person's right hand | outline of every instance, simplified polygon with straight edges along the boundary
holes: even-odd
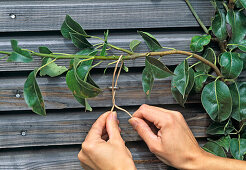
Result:
[[[133,114],[133,118],[130,119],[129,122],[143,139],[149,147],[150,151],[156,155],[160,160],[167,164],[175,167],[181,169],[196,169],[197,165],[201,163],[196,158],[202,158],[205,152],[199,146],[191,131],[188,126],[181,113],[174,111],[164,109],[157,107],[151,106],[144,104]]]

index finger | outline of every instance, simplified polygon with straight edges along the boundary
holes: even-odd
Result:
[[[106,121],[108,116],[110,112],[111,111],[109,111],[105,113],[100,116],[95,122],[92,126],[86,137],[85,141],[98,141],[102,140],[102,135],[103,131],[106,127]]]
[[[145,119],[152,123],[154,123],[155,126],[160,129],[162,125],[164,125],[166,121],[167,121],[169,116],[172,111],[165,109],[153,106],[148,106],[150,105],[143,104],[133,115],[133,117],[137,117],[143,119]]]

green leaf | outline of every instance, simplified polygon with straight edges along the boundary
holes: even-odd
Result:
[[[126,66],[125,66],[124,62],[122,67],[125,72],[128,72],[129,70],[130,69]]]
[[[151,92],[153,86],[154,80],[154,78],[151,71],[147,68],[145,67],[144,71],[143,69],[142,78],[142,83],[143,89],[146,95],[148,96]]]
[[[238,121],[242,121],[240,120],[246,119],[246,95],[245,97],[246,91],[246,83],[244,82],[245,83],[241,83],[240,82],[239,87],[237,83],[234,83],[229,86],[230,91],[232,98],[233,105],[232,110],[232,118],[236,119]]]
[[[245,9],[246,9],[246,0],[238,0]]]
[[[230,147],[231,138],[228,134],[227,136],[224,136],[219,139],[215,141],[213,142],[215,142],[222,147],[228,152]]]
[[[246,17],[243,11],[229,10],[226,17],[227,23],[229,23],[231,27],[232,31],[231,39],[230,44],[240,44],[241,41],[244,40],[246,33]]]
[[[242,59],[244,64],[243,69],[246,69],[246,53],[239,53],[241,59]]]
[[[226,52],[225,52],[221,54],[220,58],[220,62],[219,62],[221,67],[221,71],[223,75],[227,78],[233,78],[231,79],[237,78],[240,74],[243,68],[243,62],[238,53]]]
[[[104,44],[101,51],[100,56],[106,56],[107,55],[106,50],[107,46],[107,42],[109,31],[108,29],[104,34]]]
[[[140,31],[137,32],[142,36],[142,37],[151,51],[158,51],[162,49],[162,47],[159,43],[154,36],[149,33]]]
[[[174,74],[160,61],[155,58],[147,56],[146,57],[145,62],[145,66],[147,67],[149,71],[151,71],[154,77],[160,79],[168,77]]]
[[[71,39],[71,37],[70,33],[76,33],[81,35],[88,36],[81,26],[68,15],[66,15],[65,21],[63,23],[61,27],[61,32],[64,38]]]
[[[204,150],[217,156],[223,157],[227,157],[226,156],[225,152],[221,146],[214,142],[210,142],[212,141],[208,142],[202,147]]]
[[[204,58],[213,63],[215,62],[216,55],[213,49],[211,48],[207,48],[204,53],[203,55],[203,59]],[[202,62],[201,63],[195,66],[195,70],[198,72],[202,72],[207,73],[210,71],[211,67],[206,64]]]
[[[217,8],[217,12],[213,20],[212,21],[212,30],[215,36],[221,41],[222,41],[226,40],[227,36],[226,19],[225,10],[223,10],[219,8]]]
[[[208,75],[207,75],[202,72],[195,72],[195,76],[194,80],[195,78],[194,85],[194,89],[196,93],[200,93],[201,92],[205,82],[206,82],[206,81],[208,77]]]
[[[189,75],[188,68],[189,68],[187,60],[185,60],[177,66],[174,71],[175,76],[174,74],[172,81],[173,81],[173,87],[177,88],[179,92],[180,92],[184,99],[186,89],[188,85],[189,81]]]
[[[97,55],[98,51],[94,49],[89,48],[85,48],[87,49],[84,49],[76,53],[76,55],[84,55],[93,56]]]
[[[73,43],[76,47],[80,49],[84,49],[88,48],[93,49],[92,43],[91,45],[84,36],[80,34],[76,33],[70,33],[70,36]]]
[[[67,71],[68,69],[64,66],[59,66],[55,63],[53,62],[51,63],[40,70],[40,76],[44,76],[47,75],[51,77],[55,77],[60,75]],[[46,47],[39,47],[39,52],[42,53],[48,54],[53,53]],[[52,61],[52,59],[47,57],[44,57],[42,60],[42,66]]]
[[[246,153],[246,139],[242,139],[232,138],[230,145],[230,151],[232,155],[235,159],[243,160]]]
[[[73,69],[69,70],[66,76],[66,81],[69,88],[72,92],[73,92],[74,96],[82,98],[91,98],[97,96],[101,91],[101,89],[85,80],[87,74],[90,69],[92,62],[92,60],[89,60],[81,62],[80,61],[78,58],[75,58],[73,64]]]
[[[244,40],[239,43],[241,44],[228,44],[230,45],[235,47],[235,46],[239,48],[241,51],[246,52],[246,40]]]
[[[226,121],[224,122],[219,123],[217,122],[212,122],[207,129],[207,134],[212,135],[227,135],[234,130],[234,128],[231,121],[227,122]]]
[[[69,88],[72,92],[73,92],[74,96],[82,98],[91,98],[96,96],[102,91],[99,88],[92,85],[91,84],[84,81],[79,78],[79,76],[73,69],[69,71],[68,70],[66,77],[66,81]]]
[[[74,96],[77,101],[84,106],[85,106],[85,110],[92,111],[92,109],[87,100],[87,99],[75,96]]]
[[[39,52],[42,53],[47,54],[51,54],[52,52],[47,48],[49,47],[42,46],[40,47],[39,48]]]
[[[215,80],[215,81],[208,84],[203,89],[201,98],[202,104],[205,109],[209,115],[212,120],[221,122],[225,120],[230,116],[232,109],[232,100],[230,92],[228,87],[224,82],[217,80]]]
[[[141,42],[142,41],[137,40],[133,40],[129,43],[131,44],[129,45],[132,52],[134,52],[137,47],[138,47]]]
[[[36,76],[38,71],[37,67],[35,70],[30,73],[24,85],[24,98],[28,106],[32,108],[33,112],[34,112],[40,115],[46,115],[45,107],[43,98],[39,87],[36,80]]]
[[[202,36],[197,35],[195,37],[194,35],[191,41],[190,48],[190,49],[195,52],[202,52],[204,48],[204,46],[208,45],[209,44],[211,39],[211,35],[200,35]]]
[[[177,102],[183,107],[184,107],[184,105],[187,100],[189,94],[193,87],[194,83],[194,72],[192,68],[189,68],[189,69],[188,73],[189,71],[188,77],[189,75],[189,81],[187,87],[185,91],[185,94],[183,98],[183,96],[179,91],[175,85],[175,83],[174,79],[172,79],[171,86],[171,90],[172,94]]]
[[[67,71],[68,69],[64,66],[59,66],[55,63],[53,62],[51,63],[43,68],[42,68],[40,72],[40,76],[44,76],[47,75],[51,77],[55,77],[60,75]],[[52,61],[52,60],[53,59],[49,58],[46,57],[42,59],[42,66]]]
[[[9,56],[7,61],[10,62],[21,62],[28,63],[34,60],[33,59],[33,58],[29,52],[27,51],[22,50],[18,45],[18,42],[15,40],[11,40],[11,44],[13,51],[10,56]]]

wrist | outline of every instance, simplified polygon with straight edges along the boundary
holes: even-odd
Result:
[[[123,162],[119,165],[116,165],[117,167],[113,169],[118,170],[127,170],[125,169],[130,170],[136,170],[136,167],[133,160],[131,159],[127,160],[121,161]]]
[[[215,156],[205,151],[201,148],[200,149],[198,152],[194,153],[191,154],[193,155],[187,156],[187,160],[184,163],[180,168],[180,169],[187,170],[204,170],[202,169],[206,170],[209,169],[208,167],[210,163],[209,164],[210,160],[213,160]]]

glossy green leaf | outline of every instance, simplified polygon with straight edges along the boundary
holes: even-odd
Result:
[[[231,140],[230,147],[230,151],[232,156],[236,159],[243,160],[246,153],[246,139],[242,139],[232,138]]]
[[[71,37],[70,33],[75,33],[86,36],[88,35],[86,33],[81,26],[68,15],[66,15],[65,21],[63,23],[61,27],[61,32],[64,38],[71,39]]]
[[[150,94],[153,86],[154,80],[154,78],[151,71],[147,68],[146,67],[143,71],[142,76],[142,84],[143,90],[147,96]]]
[[[28,63],[34,60],[33,59],[33,58],[29,52],[27,51],[22,50],[18,45],[18,42],[15,40],[11,40],[11,44],[13,51],[10,56],[9,56],[7,61],[10,62],[21,62]]]
[[[246,69],[246,53],[239,53],[240,58],[242,59],[244,64],[243,69]]]
[[[222,41],[226,40],[227,36],[226,19],[226,17],[225,10],[218,8],[217,7],[217,12],[213,20],[212,21],[212,30],[215,36],[221,41]]]
[[[40,115],[46,115],[45,107],[43,98],[39,87],[36,80],[36,76],[38,71],[37,67],[35,70],[30,73],[24,85],[24,98],[28,106],[32,108],[33,112],[34,112]]]
[[[85,106],[85,110],[92,111],[92,109],[87,100],[87,99],[75,96],[74,96],[77,101],[84,106]]]
[[[104,34],[104,43],[101,51],[100,56],[106,56],[107,55],[106,50],[107,46],[107,42],[109,31],[108,29]]]
[[[90,44],[84,36],[80,34],[76,33],[70,33],[70,36],[73,43],[77,48],[82,49],[91,48],[91,49],[93,48],[92,44]]]
[[[222,123],[216,122],[212,122],[207,129],[207,134],[212,135],[227,135],[234,130],[234,128],[231,121],[227,122],[227,121],[223,122],[220,122]]]
[[[147,67],[149,71],[151,71],[154,77],[157,78],[161,79],[164,78],[168,77],[174,74],[160,61],[155,58],[147,56],[146,57],[145,62],[145,66]]]
[[[226,17],[227,23],[229,23],[230,24],[232,33],[231,38],[230,44],[240,44],[241,41],[244,40],[244,39],[246,35],[246,17],[243,11],[229,10]]]
[[[221,122],[225,120],[230,116],[232,109],[232,100],[230,92],[228,86],[223,82],[219,80],[217,80],[215,81],[210,83],[205,86],[202,92],[201,100],[203,106],[209,115],[212,120]]]
[[[215,141],[213,142],[215,142],[222,147],[228,152],[230,147],[231,138],[228,134],[227,136],[224,136],[219,139]]]
[[[135,51],[135,50],[139,45],[141,42],[142,41],[137,40],[133,40],[131,41],[129,46],[132,52]]]
[[[188,85],[189,81],[189,75],[188,68],[189,68],[187,60],[185,60],[177,66],[174,71],[174,74],[172,82],[173,82],[173,87],[177,88],[179,92],[180,92],[184,99],[186,89]]]
[[[246,40],[244,40],[239,43],[241,44],[234,44],[232,45],[238,47],[241,51],[246,52]],[[230,45],[230,44],[229,43],[229,45]]]
[[[233,78],[231,79],[237,78],[240,74],[243,68],[243,62],[238,53],[230,52],[223,52],[220,57],[220,61],[219,63],[221,67],[221,71],[223,75],[227,78]]]
[[[221,146],[214,142],[210,142],[212,141],[208,142],[202,147],[205,151],[206,151],[217,156],[223,157],[227,157],[226,156],[225,152]]]
[[[196,93],[200,93],[201,92],[203,87],[204,87],[204,83],[205,83],[208,77],[208,75],[207,75],[202,72],[195,72],[194,85],[194,89]]]
[[[202,36],[197,35],[195,36],[193,36],[191,41],[190,48],[192,51],[197,52],[202,52],[204,48],[204,46],[205,46],[209,44],[211,39],[211,35],[200,35]]]
[[[73,93],[75,97],[76,96],[82,98],[91,98],[96,96],[102,91],[99,88],[94,86],[87,82],[82,80],[76,72],[73,69],[69,71],[68,72],[66,76],[66,81],[69,88]]]
[[[211,48],[207,48],[204,53],[203,55],[203,59],[204,58],[213,63],[215,62],[216,55],[213,49]],[[202,72],[207,73],[210,71],[211,67],[206,64],[205,64],[201,62],[200,64],[199,62],[199,64],[195,66],[195,70],[198,72]]]
[[[85,80],[86,75],[87,75],[92,63],[92,60],[89,60],[81,62],[80,61],[78,58],[75,58],[73,64],[73,69],[69,70],[66,77],[66,81],[69,88],[73,93],[76,96],[82,98],[91,98],[97,96],[101,91],[101,89],[91,84]]]
[[[183,98],[183,96],[179,91],[175,85],[175,83],[174,79],[172,79],[171,84],[171,90],[172,94],[177,102],[183,107],[184,107],[184,105],[187,100],[189,94],[193,87],[194,83],[194,75],[195,75],[193,70],[194,69],[190,68],[189,69],[188,73],[189,71],[188,77],[189,75],[189,81],[187,87],[185,91],[185,94]]]
[[[162,47],[159,43],[154,36],[149,33],[140,31],[137,32],[142,36],[142,37],[146,43],[150,50],[151,51],[158,51],[162,49]]]
[[[40,70],[40,76],[44,76],[47,75],[51,77],[55,77],[60,75],[68,70],[65,66],[59,66],[55,63],[53,62],[49,64]],[[39,47],[39,52],[42,53],[48,54],[53,53],[46,47]],[[44,57],[42,60],[42,66],[52,61],[52,59],[47,57]]]
[[[232,104],[233,102],[232,111],[232,118],[236,119],[236,120],[240,121],[242,120],[242,116],[244,116],[240,114],[241,110],[241,101],[238,87],[237,83],[234,83],[229,86],[229,87],[232,98]]]

